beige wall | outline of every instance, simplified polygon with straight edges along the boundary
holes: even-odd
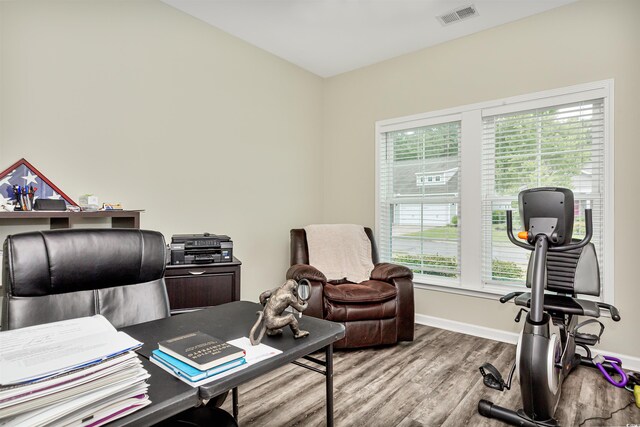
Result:
[[[255,300],[260,292],[282,282],[288,263],[288,229],[320,221],[320,168],[322,79],[220,31],[158,1],[12,1],[0,3],[2,53],[0,107],[3,114],[0,135],[0,171],[24,156],[73,199],[84,193],[95,193],[103,201],[122,202],[126,208],[146,209],[141,221],[144,228],[161,230],[168,240],[172,234],[205,232],[229,234],[233,238],[237,257],[242,260],[242,298]]]
[[[608,327],[601,347],[624,354],[640,357],[640,343],[636,326],[640,324],[640,280],[634,266],[640,254],[633,232],[640,209],[637,187],[637,160],[640,156],[637,125],[638,103],[640,96],[640,26],[636,23],[640,13],[640,2],[636,1],[582,1],[506,25],[328,79],[325,84],[324,119],[324,220],[328,222],[355,222],[373,226],[375,221],[374,121],[610,78],[615,79],[615,299],[624,319],[618,324],[605,320]],[[423,314],[510,331],[519,330],[512,320],[515,309],[512,305],[502,306],[497,301],[416,289],[416,312]]]
[[[636,328],[640,321],[640,284],[633,268],[637,255],[633,233],[640,205],[635,185],[635,164],[640,150],[635,127],[640,86],[640,58],[638,52],[640,1],[582,1],[559,9],[326,80],[317,77],[156,1],[41,1],[0,1],[0,170],[24,156],[72,197],[92,191],[104,201],[119,201],[129,208],[144,208],[142,227],[161,230],[167,238],[176,233],[207,231],[232,235],[238,257],[243,261],[242,299],[256,299],[260,291],[279,283],[288,264],[288,229],[314,222],[351,222],[374,226],[374,121],[603,79],[615,78],[615,248],[616,302],[623,314],[621,325],[608,321],[603,348],[640,357]],[[416,312],[516,332],[517,328],[511,321],[514,309],[491,300],[416,290]]]

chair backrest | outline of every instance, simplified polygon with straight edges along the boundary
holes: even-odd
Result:
[[[5,330],[79,317],[102,314],[117,328],[170,316],[168,299],[164,281],[165,259],[165,242],[162,234],[152,231],[133,229],[66,229],[25,233],[8,236],[4,243],[2,286],[0,293],[3,297],[1,328]]]
[[[545,290],[571,295],[581,294],[599,296],[600,294],[600,272],[594,244],[589,243],[582,248],[561,252],[548,252],[546,265],[547,269]],[[529,262],[526,284],[529,288],[531,287],[533,267],[533,256],[531,256]]]
[[[291,265],[298,264],[309,264],[309,256],[305,230],[303,229],[290,229],[290,261]],[[375,265],[379,263],[379,258],[377,248],[373,234],[373,232],[370,228],[366,227],[364,229],[371,243],[372,255],[372,263]]]

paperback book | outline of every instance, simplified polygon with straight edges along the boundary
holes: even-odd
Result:
[[[241,348],[235,346],[201,332],[197,331],[192,333],[187,334],[159,342],[158,345],[160,351],[193,367],[201,371],[206,371],[234,360],[241,358],[245,355],[245,351]]]
[[[246,363],[244,356],[207,370],[199,370],[159,350],[153,350],[152,353],[151,360],[156,363],[170,369],[176,376],[184,378],[192,382],[200,381],[200,380],[214,376],[218,374]]]

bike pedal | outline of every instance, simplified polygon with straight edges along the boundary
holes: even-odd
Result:
[[[584,333],[575,333],[575,342],[579,344],[592,345],[593,345],[597,344],[599,340],[599,336],[594,334]]]
[[[528,313],[527,309],[521,308],[514,319],[515,322],[518,323],[520,322],[523,311],[525,313]]]
[[[505,387],[505,384],[501,374],[499,372],[493,365],[489,363],[484,363],[479,369],[483,377],[483,381],[484,385],[488,387],[496,390],[503,391]]]

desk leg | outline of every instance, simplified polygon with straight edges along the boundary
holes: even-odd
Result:
[[[324,371],[320,369],[298,361],[297,360],[292,362],[291,363],[322,374],[325,375],[326,385],[326,403],[327,427],[333,427],[334,423],[333,408],[333,345],[332,343],[324,347],[325,353],[325,362],[317,358],[307,355],[302,358],[314,363],[325,367]]]
[[[232,389],[232,405],[233,417],[237,422],[238,420],[238,412],[239,414],[238,407],[238,388],[236,387]]]
[[[326,400],[327,422],[327,427],[333,427],[334,423],[333,412],[333,344],[330,344],[325,347],[326,361]]]

